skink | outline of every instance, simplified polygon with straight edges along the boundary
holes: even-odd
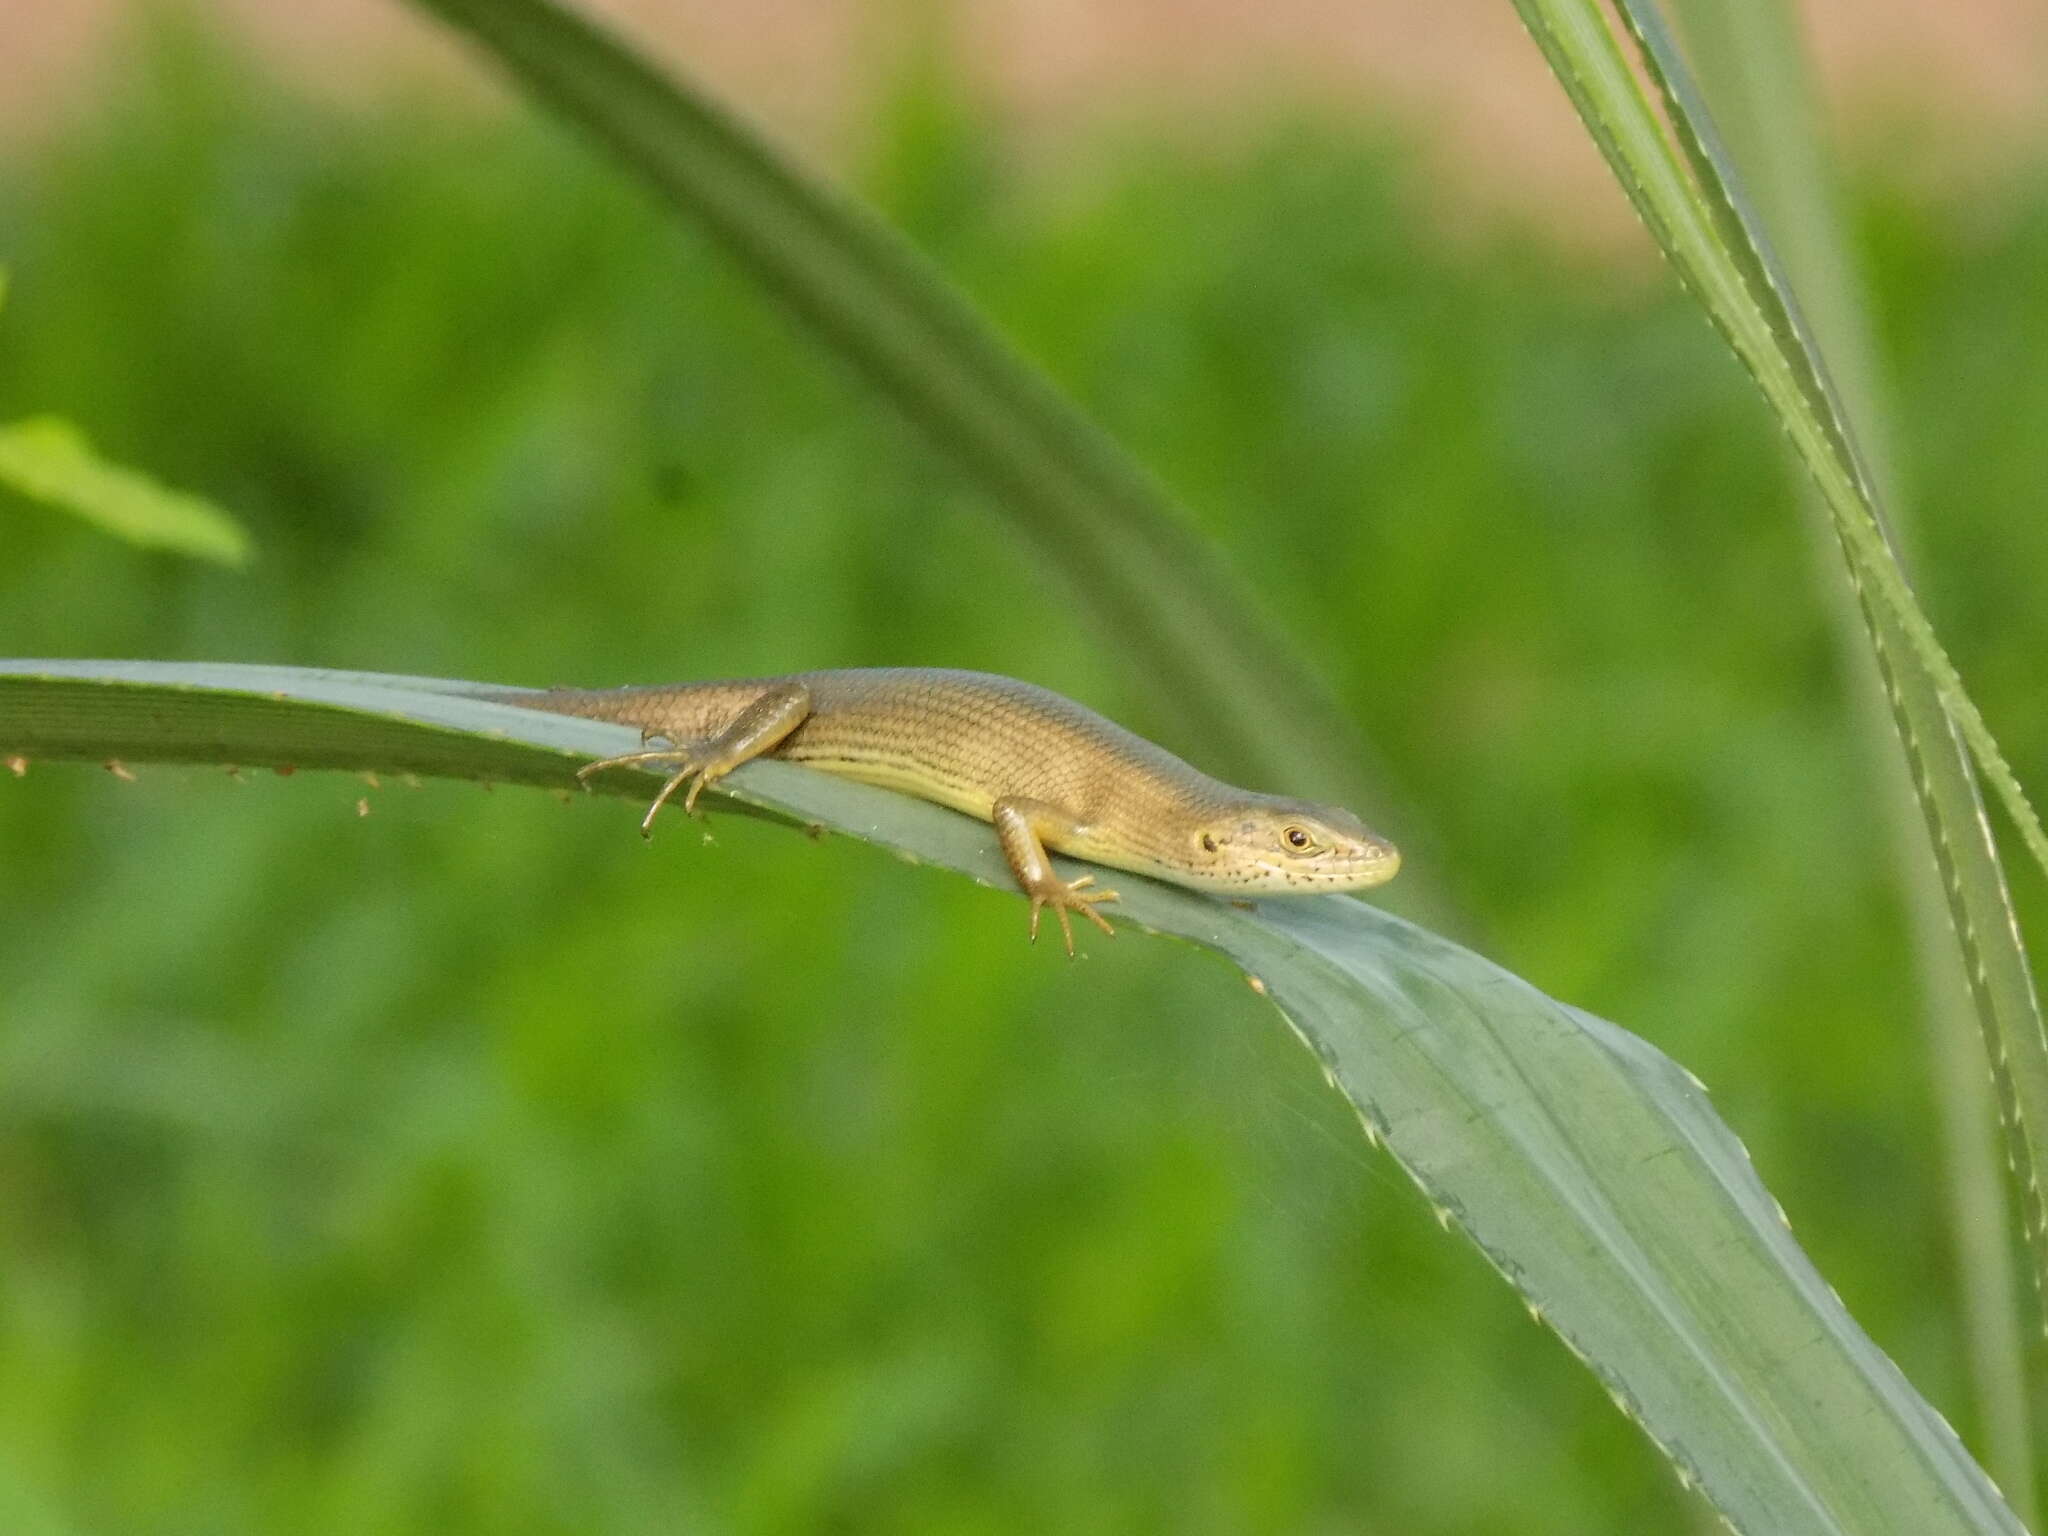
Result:
[[[1231,787],[1070,699],[1031,684],[992,674],[925,667],[815,671],[768,678],[601,690],[563,689],[490,695],[498,702],[639,727],[644,741],[668,744],[588,764],[581,777],[624,766],[668,767],[671,773],[642,820],[643,833],[678,789],[690,811],[702,789],[756,756],[774,756],[935,802],[992,824],[1010,868],[1030,904],[1030,935],[1035,942],[1042,910],[1053,910],[1072,955],[1071,911],[1114,933],[1097,907],[1118,898],[1087,875],[1065,881],[1047,859],[1047,849],[1189,887],[1243,896],[1357,890],[1382,884],[1399,870],[1399,851],[1346,810]]]

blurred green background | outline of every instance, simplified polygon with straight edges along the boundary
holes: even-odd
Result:
[[[627,804],[356,781],[42,765],[0,787],[0,1528],[10,1532],[1140,1531],[1665,1532],[1712,1527],[1602,1391],[1376,1153],[1270,1010],[1213,958],[1131,935],[1071,963],[1023,945],[1020,903],[875,854],[726,818],[640,844]],[[1887,843],[1774,428],[1719,342],[1640,252],[1602,258],[1515,217],[1449,229],[1401,131],[1277,101],[1229,145],[1200,151],[1126,125],[1056,174],[1025,166],[943,72],[893,92],[857,180],[1191,506],[1346,698],[1416,808],[1393,832],[1455,902],[1461,936],[1550,991],[1644,1033],[1704,1077],[1827,1277],[1917,1384],[1973,1437],[1922,1032]],[[134,39],[83,108],[0,157],[0,417],[61,409],[114,454],[240,512],[260,547],[247,575],[140,553],[22,501],[0,500],[0,653],[280,661],[535,683],[649,681],[832,665],[930,663],[1004,670],[1074,693],[1200,759],[1203,745],[1134,710],[1114,657],[944,463],[727,269],[562,135],[516,115],[312,103],[201,29]],[[1847,192],[1891,378],[1926,601],[2025,780],[2048,783],[2041,485],[2048,480],[2048,157],[1937,195],[1864,157]]]

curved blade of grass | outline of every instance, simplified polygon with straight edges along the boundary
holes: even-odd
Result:
[[[1555,1001],[1468,950],[1346,897],[1267,903],[1255,911],[1116,872],[1128,920],[1220,952],[1257,980],[1359,1113],[1365,1130],[1407,1170],[1446,1223],[1460,1228],[1736,1527],[1763,1536],[1930,1536],[2022,1530],[1952,1433],[1855,1323],[1800,1250],[1742,1149],[1685,1070],[1624,1030]],[[577,762],[635,747],[638,734],[623,727],[520,709],[469,694],[474,685],[284,668],[127,663],[0,662],[0,755],[367,768],[566,786]],[[720,783],[719,802],[838,831],[1009,891],[1012,887],[989,827],[928,804],[766,759]],[[610,787],[644,793],[652,779],[620,771]]]
[[[1673,125],[1669,133],[1622,53],[1599,0],[1515,0],[1517,9],[1662,249],[1758,383],[1817,486],[1843,551],[1941,875],[2019,1173],[2038,1296],[2048,1281],[2048,1217],[2041,1198],[2048,1161],[2048,1041],[2003,870],[1971,767],[1974,754],[2044,869],[2048,869],[2048,839],[1911,593],[1884,532],[1878,497],[1816,348],[1679,53],[1650,0],[1616,0]]]
[[[45,415],[0,424],[0,487],[73,514],[129,542],[235,566],[246,564],[250,550],[248,536],[239,524],[209,501],[164,487],[139,472],[108,462],[95,452],[82,430],[63,418]]]
[[[1838,543],[1816,539],[1814,571],[1853,681],[1859,739],[1870,753],[1893,828],[1895,874],[1907,903],[1949,1193],[1947,1204],[1958,1275],[1959,1321],[1987,1465],[2025,1525],[2037,1526],[2032,1426],[2026,1384],[2025,1317],[2009,1239],[2013,1216],[1998,1153],[1998,1111],[1938,869],[1926,856],[1925,832],[1870,653],[1863,617],[1837,582]],[[1822,147],[1815,79],[1791,5],[1743,0],[1676,0],[1673,10],[1691,50],[1692,64],[1800,296],[1870,474],[1889,506],[1892,539],[1910,568],[1913,542],[1888,462],[1892,437],[1877,366],[1872,322],[1860,275],[1845,243],[1835,189]],[[1817,533],[1828,530],[1824,512],[1810,493]]]
[[[596,138],[667,203],[708,227],[747,270],[960,462],[1052,567],[1064,575],[1158,718],[1185,726],[1222,770],[1385,811],[1384,790],[1363,780],[1370,757],[1356,730],[1269,616],[1259,608],[1164,490],[997,332],[988,320],[905,240],[850,195],[809,178],[700,93],[664,77],[618,41],[552,0],[412,0],[472,37],[532,95]]]

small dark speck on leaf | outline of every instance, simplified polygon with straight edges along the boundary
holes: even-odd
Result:
[[[281,764],[275,766],[273,770],[278,777],[287,778],[296,773],[297,767],[293,764]]]
[[[816,823],[809,823],[804,828],[804,833],[811,841],[821,841],[826,831],[822,824]]]

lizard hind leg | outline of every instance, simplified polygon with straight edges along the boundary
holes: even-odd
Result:
[[[1094,875],[1084,875],[1070,882],[1059,877],[1046,853],[1042,839],[1069,836],[1079,829],[1075,818],[1048,803],[1020,797],[1006,797],[993,803],[991,819],[1006,859],[1020,887],[1030,901],[1029,934],[1035,944],[1042,912],[1049,906],[1060,924],[1067,956],[1075,955],[1069,913],[1078,912],[1112,938],[1116,930],[1095,907],[1118,900],[1116,891],[1086,889],[1094,884]]]
[[[584,766],[577,775],[586,782],[594,774],[613,767],[671,764],[674,768],[640,822],[643,836],[650,836],[654,818],[679,788],[687,787],[683,802],[685,813],[693,816],[700,791],[746,762],[773,751],[811,715],[812,701],[808,688],[799,683],[787,683],[768,689],[736,714],[723,728],[704,740],[606,758]],[[664,734],[659,723],[644,727],[643,739]]]

